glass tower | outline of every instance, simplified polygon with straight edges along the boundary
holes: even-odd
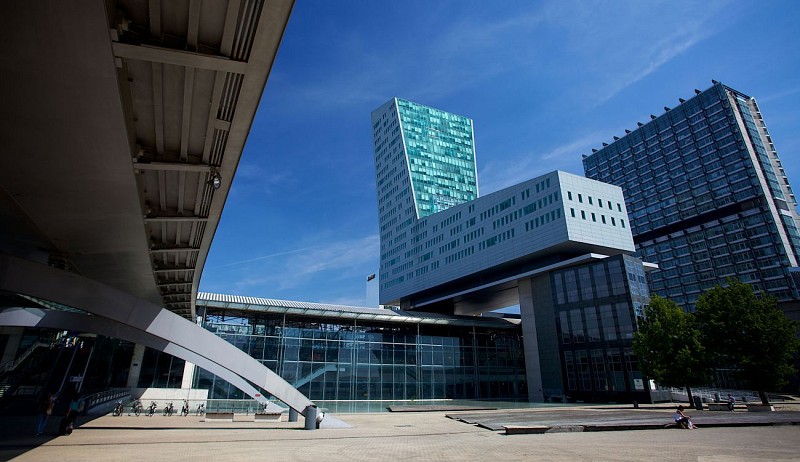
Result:
[[[400,99],[394,98],[372,113],[376,175],[381,233],[400,222],[410,222],[478,197],[478,190],[472,120],[468,118]]]
[[[733,276],[786,302],[799,300],[791,269],[797,267],[800,238],[798,227],[797,203],[755,99],[714,81],[713,86],[688,100],[643,124],[583,159],[586,177],[620,186],[624,192],[637,251],[642,260],[657,263],[661,269],[648,274],[651,292],[671,298],[691,312],[701,293]]]
[[[405,100],[395,99],[402,139],[417,211],[417,217],[421,218],[446,209],[454,205],[476,199],[478,193],[472,119],[467,118]]]

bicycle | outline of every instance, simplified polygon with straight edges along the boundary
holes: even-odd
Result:
[[[148,407],[146,414],[148,417],[152,417],[154,414],[157,406],[155,402],[153,401],[152,400],[150,404]]]
[[[129,417],[133,412],[137,417],[141,415],[140,414],[142,410],[142,404],[140,400],[136,400],[131,406],[131,408],[128,414]]]
[[[116,405],[112,413],[113,416],[120,416],[123,412],[123,404],[121,400],[117,401]]]
[[[203,404],[198,404],[196,411],[196,415],[199,416],[204,415],[205,413],[205,405]]]
[[[184,400],[184,402],[181,411],[181,415],[185,417],[188,416],[189,412],[189,405],[187,400]]]
[[[174,410],[173,404],[174,403],[170,402],[165,406],[163,413],[164,416],[170,416],[172,415]]]

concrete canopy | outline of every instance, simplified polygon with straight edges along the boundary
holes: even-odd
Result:
[[[0,40],[5,45],[0,58],[0,134],[0,291],[36,297],[82,310],[92,316],[5,309],[0,316],[9,325],[51,327],[110,334],[157,349],[205,367],[257,398],[256,384],[302,414],[311,401],[258,361],[193,323],[200,276],[265,85],[293,5],[293,0],[89,0],[78,2],[13,0],[0,3]]]
[[[189,319],[194,317],[194,302],[202,269],[264,87],[293,4],[291,0],[168,1],[150,0],[87,1],[77,2],[14,0],[0,3],[0,39],[4,45],[0,63],[1,123],[0,175],[0,252],[62,267],[167,308]],[[219,190],[213,187],[213,177],[219,175]]]

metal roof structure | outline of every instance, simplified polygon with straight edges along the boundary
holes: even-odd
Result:
[[[62,268],[164,307],[184,317],[194,318],[194,299],[202,271],[228,192],[294,2],[290,0],[123,0],[68,2],[14,0],[0,3],[0,40],[4,45],[0,67],[1,120],[0,175],[0,253]]]
[[[263,312],[283,314],[291,314],[316,318],[328,318],[375,321],[410,324],[429,324],[491,327],[498,328],[516,328],[521,320],[486,316],[482,317],[445,315],[436,313],[412,312],[391,309],[362,307],[261,298],[200,292],[197,297],[197,305],[206,307],[227,309],[236,311]]]

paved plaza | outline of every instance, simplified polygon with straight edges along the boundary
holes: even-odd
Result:
[[[605,461],[800,461],[800,425],[778,419],[800,412],[780,411],[768,414],[777,419],[772,425],[746,423],[753,413],[741,412],[727,413],[703,411],[692,412],[700,430],[663,429],[586,432],[567,431],[542,434],[509,435],[447,416],[447,411],[422,412],[343,414],[337,415],[354,427],[347,429],[305,431],[301,422],[204,422],[201,417],[165,417],[105,416],[81,423],[71,436],[29,437],[33,417],[3,419],[0,441],[0,460],[31,461],[201,460],[244,461],[250,460],[417,461],[445,460],[478,461],[486,460]],[[664,406],[644,407],[638,410],[617,407],[495,411],[473,411],[470,415],[485,413],[496,421],[498,412],[518,417],[540,413],[540,421],[561,422],[589,422],[593,419],[611,422],[629,422],[635,415],[670,423],[672,408]],[[703,426],[704,420],[740,417],[743,427]],[[53,418],[49,425],[53,431],[58,419]]]

